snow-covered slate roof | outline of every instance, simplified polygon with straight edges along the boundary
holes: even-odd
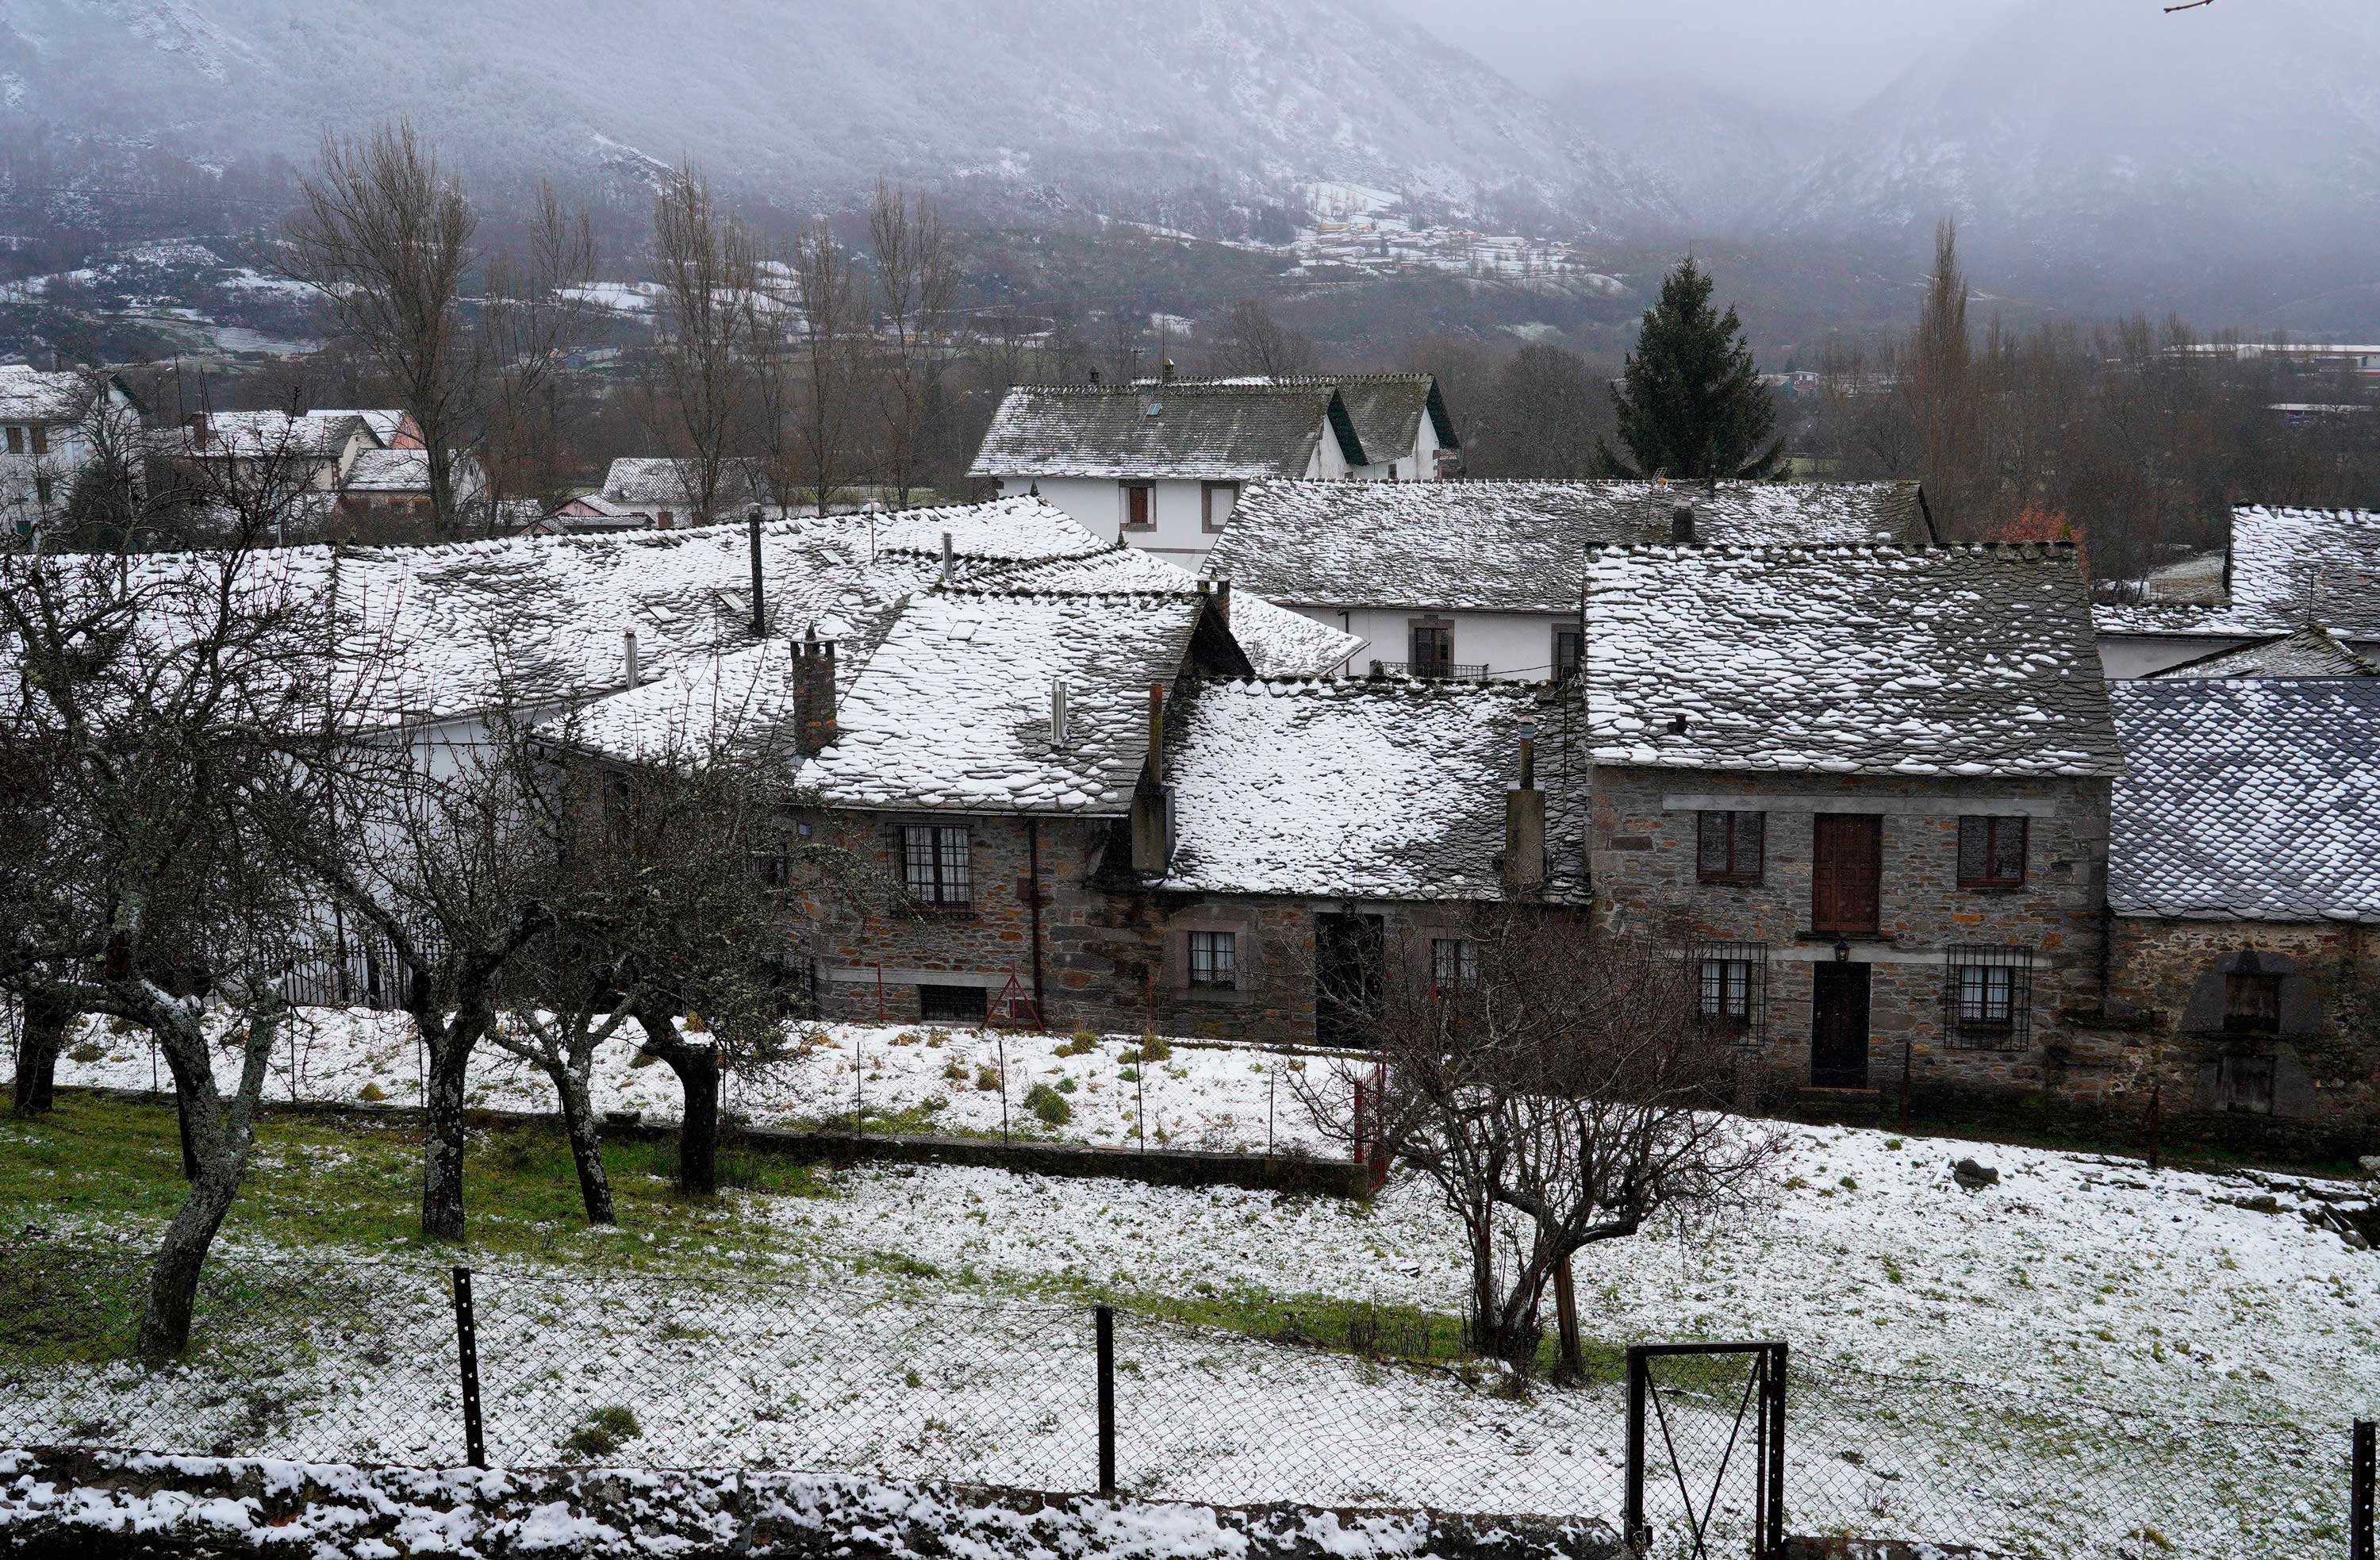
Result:
[[[775,750],[795,763],[791,742],[793,641],[771,640],[692,660],[660,677],[559,714],[539,726],[541,735],[552,740],[630,762],[655,763],[693,761],[722,749],[747,753]],[[866,651],[880,634],[848,635],[848,623],[837,618],[832,625],[836,639],[838,692],[846,689]]]
[[[389,492],[427,492],[429,488],[429,450],[419,448],[382,448],[361,451],[349,469],[343,484],[350,491]]]
[[[1135,595],[1025,594],[959,590],[921,594],[911,599],[839,702],[836,740],[804,767],[801,779],[829,805],[866,809],[1123,816],[1127,810],[1147,754],[1148,688],[1157,683],[1172,689],[1192,664],[1193,639],[1208,599],[1196,593]],[[1051,685],[1062,678],[1068,686],[1069,721],[1065,742],[1051,743]],[[1245,664],[1224,641],[1219,661],[1245,673]]]
[[[2307,621],[2321,621],[2334,632],[2353,640],[2380,639],[2380,510],[2318,509],[2242,506],[2232,511],[2231,593],[2227,604],[2124,603],[2098,606],[2094,616],[2101,633],[2225,637],[2283,634]]]
[[[1018,385],[1004,396],[969,471],[972,476],[1245,480],[1304,475],[1328,425],[1350,464],[1364,464],[1365,453],[1344,403],[1331,383],[1319,381],[1285,384],[1194,382],[1115,386]]]
[[[1959,776],[2111,775],[2122,768],[2078,564],[2070,544],[1989,543],[1939,548],[1650,546],[1596,550],[1588,563],[1585,683],[1593,755],[1599,762],[1702,769]]]
[[[362,420],[379,444],[389,448],[399,447],[400,440],[407,437],[408,413],[397,408],[317,408],[312,415],[331,419],[352,417]]]
[[[2199,919],[2380,921],[2380,678],[2134,680],[2112,685],[2109,700],[2129,756],[2129,769],[2112,789],[2108,900],[2119,915]]]
[[[1459,685],[1398,681],[1245,681],[1203,683],[1168,731],[1168,780],[1173,787],[1177,839],[1173,860],[1159,886],[1196,892],[1430,900],[1500,898],[1507,790],[1517,782],[1520,725],[1533,719],[1550,735],[1553,716],[1541,688],[1518,684]],[[1585,889],[1574,825],[1558,805],[1575,792],[1547,761],[1557,751],[1549,735],[1539,742],[1539,782],[1548,792],[1548,846],[1554,896],[1572,897]]]
[[[1367,641],[1362,639],[1234,589],[1229,604],[1231,631],[1260,677],[1305,677],[1329,675],[1361,651]],[[1166,558],[1137,548],[1117,545],[1090,555],[1023,567],[999,577],[999,588],[1052,591],[1180,591],[1198,589],[1196,576]]]
[[[0,423],[55,422],[74,417],[80,399],[82,376],[73,371],[45,371],[20,364],[0,364]]]
[[[1923,542],[1927,537],[1914,482],[1666,484],[1632,481],[1470,481],[1395,483],[1292,481],[1257,483],[1242,494],[1227,528],[1208,555],[1201,571],[1270,601],[1293,605],[1415,607],[1479,611],[1575,613],[1587,549],[1594,545],[1665,542],[1680,503],[1694,506],[1698,538],[1713,542]]]
[[[2380,666],[2338,641],[2319,623],[2309,623],[2291,633],[2219,651],[2148,674],[2151,679],[2257,677],[2327,677],[2380,676]]]
[[[336,456],[359,428],[370,437],[370,428],[359,415],[350,412],[311,412],[294,416],[283,411],[237,411],[207,413],[203,443],[196,437],[196,430],[188,423],[159,431],[173,447],[188,455],[249,457],[293,455]]]
[[[681,510],[694,502],[696,485],[692,463],[666,457],[623,457],[611,461],[601,494],[607,501],[625,506],[669,507]],[[759,487],[747,462],[732,459],[722,463],[713,497],[719,506],[747,502]]]

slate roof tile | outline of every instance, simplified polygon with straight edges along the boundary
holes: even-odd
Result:
[[[2211,605],[2149,603],[2102,604],[2094,611],[2102,633],[2243,637],[2286,633],[2309,621],[2321,621],[2336,633],[2356,640],[2380,639],[2380,509],[2319,509],[2242,505],[2232,511],[2231,586],[2228,603]]]
[[[1230,606],[1231,630],[1260,677],[1299,677],[1327,676],[1362,650],[1367,641],[1234,588]],[[1170,560],[1137,548],[1117,546],[1086,556],[1026,567],[1001,577],[1002,588],[1055,591],[1179,591],[1197,589],[1197,578]]]
[[[1366,458],[1343,402],[1329,382],[1266,383],[1179,382],[1139,385],[1018,385],[1009,390],[996,411],[969,474],[980,477],[1158,478],[1244,481],[1304,475],[1327,426],[1335,432],[1351,465]]]
[[[2289,633],[2216,652],[2147,675],[2153,680],[2201,678],[2380,676],[2380,665],[2343,645],[2319,623],[2309,623]]]
[[[2117,682],[2109,690],[2113,713],[2129,756],[2129,768],[2112,789],[2108,900],[2117,914],[2140,917],[2380,922],[2380,678],[2199,679]]]

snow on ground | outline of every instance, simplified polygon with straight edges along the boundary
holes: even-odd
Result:
[[[1795,1509],[1844,1528],[2085,1553],[2146,1501],[2179,1554],[2308,1553],[2343,1493],[2330,1443],[2380,1404],[2380,1259],[2305,1221],[2319,1188],[2286,1177],[2161,1172],[2099,1156],[1798,1126],[1769,1206],[1727,1231],[1650,1235],[1594,1249],[1579,1263],[1586,1332],[1607,1342],[1728,1336],[1780,1337],[1793,1347]],[[528,1270],[482,1277],[483,1349],[537,1369],[491,1381],[491,1432],[516,1459],[544,1460],[590,1406],[634,1400],[658,1444],[897,1474],[1046,1481],[1073,1463],[1086,1327],[1080,1305],[1044,1311],[1013,1298],[970,1311],[952,1293],[1255,1298],[1399,1303],[1459,1313],[1464,1269],[1450,1222],[1425,1185],[1401,1176],[1369,1206],[1250,1192],[877,1164],[838,1174],[827,1199],[740,1194],[795,1289],[731,1280],[656,1298],[605,1286],[591,1311],[583,1286]],[[1230,1335],[1128,1321],[1123,1342],[1146,1403],[1208,1406],[1146,1416],[1127,1463],[1150,1488],[1197,1498],[1426,1502],[1488,1509],[1548,1509],[1546,1492],[1579,1491],[1571,1510],[1600,1510],[1619,1433],[1610,1390],[1511,1400],[1445,1373],[1379,1365]],[[760,1121],[908,1110],[947,1130],[997,1130],[1002,1043],[1013,1120],[1033,1083],[1075,1084],[1062,1136],[1114,1145],[1131,1141],[1135,1095],[1120,1036],[1072,1055],[1068,1038],[835,1025],[795,1082],[737,1085],[730,1103]],[[1172,1058],[1146,1068],[1150,1142],[1263,1147],[1269,1104],[1275,1142],[1323,1150],[1285,1086],[1292,1055],[1175,1041]],[[328,1015],[275,1079],[308,1098],[414,1097],[414,1047],[399,1024],[373,1015]],[[670,1112],[674,1079],[623,1045],[605,1056],[597,1098],[605,1108]],[[146,1086],[146,1045],[94,1030],[61,1081]],[[480,1103],[543,1109],[544,1090],[492,1052],[473,1083]],[[354,1391],[339,1359],[363,1342],[328,1339],[286,1393]],[[430,1275],[411,1300],[373,1299],[408,1326],[436,1332],[443,1299]],[[68,1383],[57,1417],[104,1420],[117,1396],[98,1381]],[[195,1372],[188,1412],[219,1425],[248,1410]],[[1965,1192],[1949,1166],[1971,1155],[1998,1169],[2000,1185]],[[433,1455],[409,1444],[355,1449],[350,1437],[306,1455]],[[865,1317],[866,1348],[814,1332]],[[911,1283],[854,1291],[852,1273],[913,1276]],[[329,1410],[298,1426],[348,1436],[347,1420]],[[445,1389],[434,1371],[417,1385],[425,1405]],[[397,1400],[385,1366],[363,1378]]]

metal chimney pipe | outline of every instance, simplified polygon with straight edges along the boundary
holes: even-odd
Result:
[[[1164,685],[1152,683],[1148,694],[1148,755],[1153,773],[1161,774],[1163,734]]]
[[[632,689],[640,685],[638,645],[637,631],[632,628],[623,629],[624,648],[624,660],[626,687]]]
[[[1062,748],[1068,739],[1069,714],[1069,690],[1065,679],[1058,678],[1051,682],[1050,740],[1052,747]]]
[[[760,528],[762,512],[759,506],[754,504],[747,512],[747,528],[751,582],[752,634],[757,639],[765,637],[767,621],[764,596]]]
[[[954,561],[954,545],[953,533],[947,530],[941,533],[941,578],[946,581],[951,578]]]

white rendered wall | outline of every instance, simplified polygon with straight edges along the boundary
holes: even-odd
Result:
[[[1453,622],[1453,663],[1465,666],[1487,665],[1491,679],[1541,681],[1551,678],[1554,635],[1558,626],[1576,627],[1577,615],[1514,613],[1427,613],[1420,609],[1358,609],[1343,611],[1299,606],[1302,615],[1366,640],[1367,645],[1344,670],[1345,675],[1364,676],[1374,660],[1393,664],[1406,662],[1411,652],[1411,628],[1415,618],[1435,616]]]

